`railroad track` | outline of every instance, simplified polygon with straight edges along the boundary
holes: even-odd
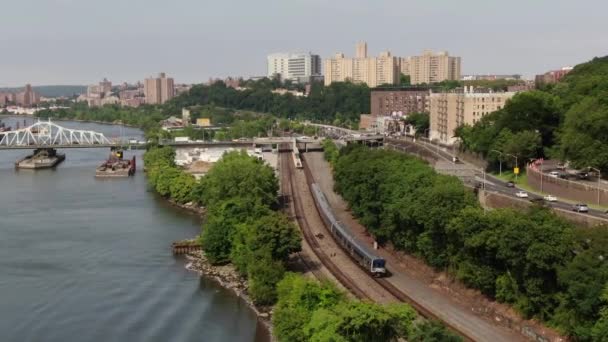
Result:
[[[292,161],[288,152],[282,152],[280,162],[281,186],[283,203],[282,204],[284,210],[290,219],[297,219],[297,215],[295,213],[295,209],[293,205],[293,194],[291,182],[291,173],[283,172],[282,168],[287,168],[288,171]],[[315,278],[319,280],[325,280],[326,276],[322,273],[320,269],[313,264],[313,262],[307,259],[302,252],[298,252],[297,255],[303,266],[312,273]]]
[[[282,182],[288,181],[288,187],[284,188],[284,192],[289,190],[294,206],[295,216],[305,239],[321,262],[338,281],[350,292],[357,298],[371,300],[370,296],[358,286],[355,281],[345,274],[340,269],[322,249],[314,236],[313,232],[306,218],[305,211],[302,203],[301,194],[297,191],[295,191],[294,178],[291,176],[295,174],[295,168],[289,154],[284,153],[282,163],[282,167],[286,166],[286,170],[282,170]],[[283,178],[287,176],[288,180]],[[308,184],[308,176],[307,181]]]
[[[423,305],[415,300],[392,284],[387,278],[378,278],[370,276],[373,280],[398,300],[410,304],[423,318],[440,321],[451,330],[460,335],[467,341],[476,341],[471,336],[455,325],[442,319]],[[333,264],[333,268],[326,266],[346,288],[350,290],[351,286],[356,287],[353,281],[341,272],[330,260],[329,263]],[[306,179],[307,185],[309,189],[314,181],[312,174],[304,157],[301,158]],[[304,226],[300,222],[300,225],[307,240],[311,239],[318,245],[308,225]],[[353,284],[348,287],[337,274],[333,271],[336,270],[344,278],[345,278]],[[299,201],[301,213],[302,213],[301,200],[295,201],[296,209]],[[364,297],[354,294],[359,298],[371,299],[363,292]],[[291,181],[291,193],[296,193],[293,188],[293,181]],[[314,253],[320,252],[324,255],[323,251],[317,248]],[[290,175],[293,171],[293,165],[290,164]],[[327,259],[317,254],[322,261]],[[356,262],[351,256],[351,261]],[[325,222],[321,220],[323,223],[325,226]],[[304,216],[303,221],[306,221]],[[333,239],[333,235],[330,237]]]

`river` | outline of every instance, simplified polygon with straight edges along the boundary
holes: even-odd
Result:
[[[128,157],[136,153],[140,167],[135,176],[127,179],[103,180],[94,178],[94,168],[108,156],[108,149],[65,149],[66,160],[54,170],[14,170],[14,161],[30,152],[25,150],[0,150],[0,341],[268,341],[267,333],[246,303],[212,281],[186,270],[184,259],[171,256],[171,241],[195,236],[201,228],[197,217],[169,205],[147,189],[145,176],[141,170],[141,151],[124,153]],[[57,122],[63,126],[102,132],[108,136],[141,137],[141,132],[135,129],[89,123]],[[0,117],[15,128],[16,118]]]

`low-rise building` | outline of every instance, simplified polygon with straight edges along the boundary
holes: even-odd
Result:
[[[209,127],[211,126],[211,122],[210,118],[198,118],[196,121],[196,126],[203,127]]]
[[[536,74],[535,79],[536,87],[540,87],[545,84],[551,84],[559,82],[562,78],[572,70],[574,67],[568,66],[562,68],[559,70],[555,70],[549,71],[543,74],[537,75]]]
[[[457,89],[449,92],[432,93],[430,97],[430,139],[435,140],[447,145],[451,145],[456,142],[455,131],[459,126],[467,124],[472,126],[476,123],[484,116],[502,108],[508,100],[516,94],[515,92],[493,92],[486,89],[476,89],[472,86]]]
[[[303,92],[294,90],[291,90],[280,88],[272,90],[271,89],[271,93],[281,95],[290,94],[296,97],[302,97],[307,95]]]

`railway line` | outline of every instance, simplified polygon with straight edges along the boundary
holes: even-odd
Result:
[[[337,242],[321,215],[313,194],[312,185],[315,181],[305,155],[300,156],[301,168],[294,158],[293,153],[281,153],[281,183],[284,195],[288,197],[291,213],[298,223],[308,247],[308,253],[301,253],[299,257],[317,279],[333,278],[356,298],[380,303],[399,302],[408,303],[424,318],[440,321],[449,329],[460,335],[467,341],[481,341],[492,340],[496,342],[522,340],[523,336],[508,332],[488,322],[471,317],[464,308],[452,307],[444,299],[421,296],[421,293],[428,293],[428,288],[420,293],[408,294],[402,290],[403,285],[410,290],[413,290],[409,283],[403,284],[404,277],[400,273],[391,277],[383,278],[374,277],[360,266],[355,258]],[[306,256],[311,254],[324,266],[323,272],[306,260]],[[324,230],[330,237],[320,233],[319,226]],[[386,273],[390,274],[391,264],[389,262]]]
[[[295,185],[292,177],[295,172],[296,166],[291,154],[283,153],[281,157],[282,159],[281,163],[283,168],[281,177],[282,183],[287,186],[283,189],[284,193],[288,192],[289,198],[293,203],[295,217],[301,229],[304,238],[314,253],[319,259],[325,268],[351,293],[357,298],[371,300],[371,296],[358,286],[355,281],[343,272],[340,269],[332,260],[330,256],[323,250],[316,239],[308,221],[303,206],[300,193],[295,190]]]
[[[352,268],[358,268],[358,272],[365,272],[345,249],[341,248],[331,233],[331,229],[322,218],[312,193],[312,185],[315,181],[306,156],[292,153],[282,153],[281,158],[281,180],[284,191],[291,201],[292,212],[299,225],[309,249],[307,255],[314,255],[324,267],[323,272],[313,272],[317,278],[333,278],[354,296],[360,299],[378,302],[405,302],[412,306],[422,317],[440,321],[449,329],[460,335],[467,341],[490,341],[499,342],[503,341],[538,340],[548,341],[541,332],[540,335],[525,325],[508,325],[502,326],[493,321],[494,317],[490,320],[470,311],[468,306],[463,306],[444,294],[437,293],[422,281],[406,272],[390,273],[391,269],[402,268],[402,265],[388,263],[387,272],[392,277],[382,278],[374,278],[369,273],[362,276]],[[319,230],[320,226],[327,233],[332,236],[325,239]],[[310,160],[317,173],[316,157]]]
[[[296,185],[294,179],[296,168],[302,167],[308,188],[311,189],[313,178],[310,170],[304,158],[299,159],[300,163],[296,163],[292,153],[283,153],[281,156],[281,181],[284,195],[290,201],[291,209],[307,243],[326,269],[350,292],[358,299],[373,300],[371,295],[358,285],[356,281],[346,274],[340,268],[324,250],[320,246],[308,221],[303,205],[302,195],[296,190]],[[424,318],[442,321],[437,315],[436,315],[392,284],[385,278],[377,278],[370,275],[369,278],[371,279],[392,296],[396,301],[409,303]],[[447,327],[462,336],[469,341],[475,340],[456,326],[443,322]],[[319,279],[323,279],[323,274],[315,269],[313,265],[308,265],[306,260],[300,255],[301,260],[313,273]],[[318,209],[315,205],[315,209],[320,216]],[[326,227],[325,221],[321,220]],[[352,262],[357,262],[353,258]]]
[[[379,285],[398,300],[398,301],[410,304],[419,314],[425,318],[440,321],[450,329],[463,337],[468,341],[474,341],[476,340],[458,327],[454,325],[444,321],[423,305],[397,288],[396,286],[389,282],[387,278],[380,278],[369,276]],[[301,160],[303,169],[305,174],[308,187],[311,188],[313,181],[313,177],[304,157]],[[353,263],[357,260],[352,259]]]
[[[289,218],[298,220],[295,212],[295,208],[293,200],[293,188],[290,180],[291,176],[291,172],[283,172],[283,168],[289,169],[289,165],[294,162],[293,155],[289,158],[286,153],[282,153],[281,158],[279,163],[280,167],[280,176],[282,196],[282,205]],[[302,251],[298,253],[298,258],[304,267],[313,274],[314,277],[319,280],[324,280],[327,278],[319,268],[315,265],[313,261],[306,257]]]

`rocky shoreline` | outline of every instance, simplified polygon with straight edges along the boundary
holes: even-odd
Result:
[[[230,264],[218,266],[211,264],[205,256],[203,252],[194,252],[184,255],[188,261],[186,269],[197,272],[201,275],[214,280],[221,286],[233,292],[238,297],[244,300],[256,314],[261,323],[265,326],[268,331],[272,341],[274,341],[272,334],[272,325],[271,321],[272,307],[257,307],[247,293],[248,287],[248,283],[246,279],[239,275],[234,266]]]
[[[178,203],[171,199],[168,199],[168,202],[172,205],[190,212],[201,215],[201,216],[205,214],[206,212],[206,208],[201,206],[199,206],[195,203],[194,202],[190,202],[183,204]]]

